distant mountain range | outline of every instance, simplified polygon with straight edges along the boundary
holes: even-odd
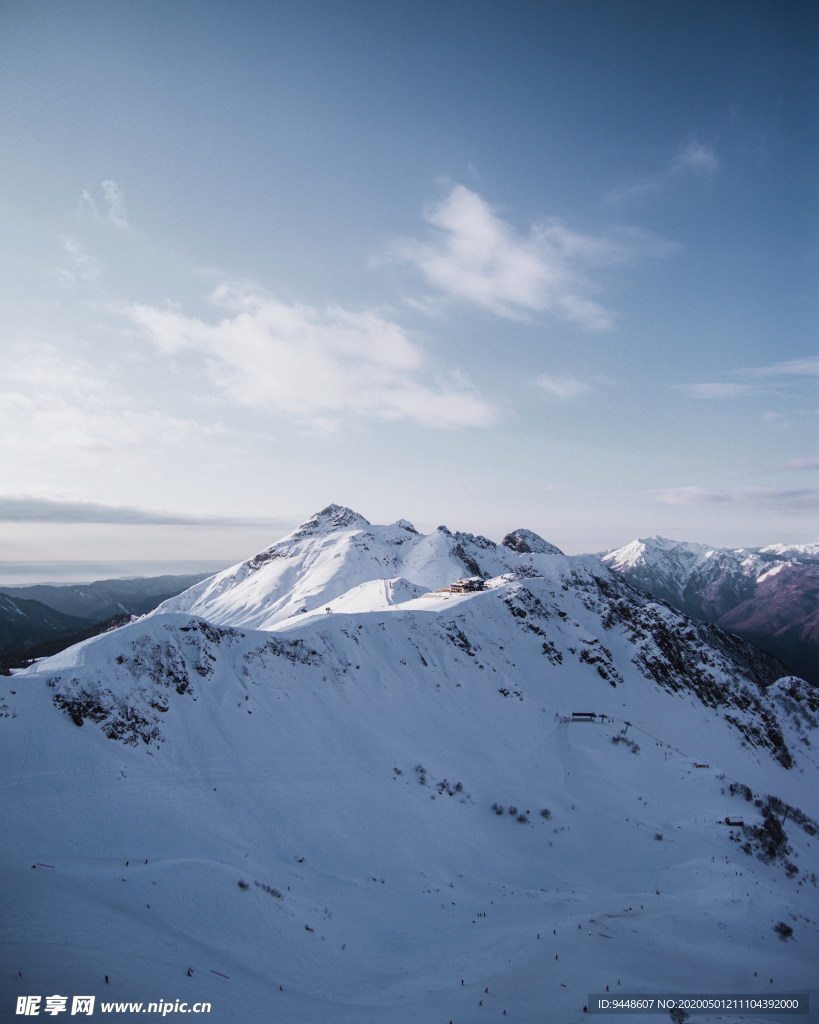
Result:
[[[0,670],[11,665],[20,665],[33,658],[51,655],[74,643],[121,624],[132,616],[144,614],[163,601],[205,578],[207,574],[199,573],[178,576],[166,575],[157,577],[107,580],[85,584],[55,585],[44,584],[0,587]]]
[[[3,780],[0,873],[6,884],[0,940],[13,957],[7,970],[16,992],[103,993],[111,999],[144,1000],[147,992],[213,1003],[212,1024],[442,1024],[583,1022],[589,993],[805,992],[816,999],[819,905],[815,851],[819,827],[819,695],[768,654],[637,589],[594,556],[568,557],[529,530],[514,530],[499,543],[443,527],[424,535],[405,520],[377,526],[350,510],[332,504],[268,549],[164,602],[144,616],[0,680],[0,776]]]
[[[819,685],[819,543],[791,546],[778,544],[756,549],[727,549],[676,541],[656,536],[638,540],[602,555],[603,562],[635,585],[690,615],[712,623],[751,642],[779,658],[794,672]]]
[[[58,611],[39,601],[16,597],[0,592],[0,655],[14,650],[27,648],[51,641],[58,641],[83,631],[93,624],[91,620]]]

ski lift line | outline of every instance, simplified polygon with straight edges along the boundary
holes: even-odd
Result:
[[[649,732],[644,728],[631,722],[613,715],[609,715],[607,719],[611,722],[620,722],[630,728],[637,730],[643,734],[659,743],[664,747],[677,753],[684,757],[689,758],[694,756],[676,747],[659,737]],[[697,767],[710,767],[709,765],[697,764]]]
[[[692,755],[677,748],[641,727],[630,722],[626,723],[626,719],[618,719],[614,716],[609,716],[609,721],[621,721],[625,724],[628,724],[630,728],[636,729],[644,735],[655,740],[655,741],[672,750],[684,757],[688,758]],[[745,785],[740,780],[734,779],[726,774],[721,772],[723,778],[738,785]],[[710,768],[710,765],[698,764],[695,763],[697,767],[706,767]],[[562,719],[570,723],[571,719]],[[672,837],[669,841],[673,842],[675,841]],[[647,825],[642,827],[648,828]],[[691,774],[690,770],[687,774]]]
[[[597,810],[597,814],[619,825],[625,825],[648,836],[653,836],[659,828],[664,829],[664,841],[671,845],[686,845],[675,833],[682,827],[675,824],[661,822],[651,825],[630,815],[625,822],[617,815],[603,807]],[[556,737],[558,728],[562,724],[566,724],[568,720],[562,719],[549,735]],[[568,743],[568,736],[564,734],[566,742]]]
[[[646,835],[654,835],[657,831],[657,825],[650,825],[630,815],[625,823],[620,817],[604,807],[599,807],[596,812],[599,816],[607,818],[613,823],[627,826]],[[670,844],[679,845],[679,841],[675,835],[670,834],[678,827],[660,822],[658,826],[664,829],[669,833],[665,840]],[[568,748],[568,735],[563,734],[564,740]],[[549,735],[556,735],[557,728]],[[568,788],[570,795],[576,795]],[[569,747],[567,753],[572,754]]]

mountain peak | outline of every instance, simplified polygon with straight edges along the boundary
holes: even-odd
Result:
[[[532,531],[527,529],[516,529],[505,536],[500,543],[504,546],[521,554],[537,553],[564,554],[561,550]]]
[[[309,536],[341,530],[355,528],[364,528],[371,525],[368,520],[358,513],[348,507],[331,504],[316,513],[306,522],[297,528],[292,535],[296,537]]]
[[[398,519],[394,525],[410,533],[414,534],[418,534],[417,530],[412,523],[405,519]]]
[[[657,535],[649,537],[637,538],[622,547],[608,551],[602,556],[602,560],[612,568],[620,569],[625,566],[632,566],[664,559],[670,556],[676,556],[687,561],[704,557],[708,552],[714,550],[706,545],[693,542],[679,541]]]
[[[664,550],[682,549],[690,551],[701,551],[712,550],[706,545],[699,544],[695,542],[681,541],[665,537],[661,535],[654,535],[644,538],[639,538],[633,543],[642,544],[646,549]]]

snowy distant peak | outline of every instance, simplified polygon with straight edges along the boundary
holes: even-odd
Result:
[[[764,557],[773,557],[779,560],[800,561],[810,562],[819,561],[819,541],[813,543],[790,545],[778,543],[759,549],[759,554]]]
[[[365,528],[371,525],[368,520],[348,507],[330,504],[314,515],[310,519],[295,530],[291,537],[303,537],[349,529]]]
[[[704,555],[713,549],[709,546],[704,544],[694,542],[680,541],[658,535],[655,535],[648,538],[644,538],[639,541],[648,550],[666,551],[675,550],[683,551],[695,555]]]
[[[601,559],[612,568],[621,571],[639,565],[649,565],[655,562],[667,560],[670,555],[689,564],[705,556],[712,550],[708,546],[691,542],[680,542],[659,535],[646,538],[639,538],[620,548],[609,552]]]
[[[702,559],[729,561],[744,564],[749,570],[761,561],[796,562],[810,563],[819,561],[819,541],[813,543],[788,545],[777,543],[761,548],[720,548],[692,542],[676,541],[659,535],[646,538],[639,538],[602,556],[604,562],[620,572],[639,565],[650,565],[656,562],[665,561],[671,556],[690,564]]]
[[[746,639],[779,658],[791,669],[815,684],[819,680],[819,544],[791,545],[776,544],[763,548],[715,548],[654,537],[637,540],[603,556],[602,561],[634,585],[666,601],[687,614],[715,624]]]
[[[546,541],[537,534],[527,529],[518,529],[509,533],[502,539],[501,544],[506,547],[521,554],[541,553],[546,554],[564,554],[560,549]]]

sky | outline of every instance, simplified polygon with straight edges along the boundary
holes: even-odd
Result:
[[[441,524],[498,539],[511,529],[529,527],[570,553],[600,551],[652,534],[731,547],[812,541],[819,535],[819,349],[817,345],[817,125],[819,8],[802,0],[503,0],[265,0],[92,0],[6,0],[0,8],[0,216],[0,559],[241,559],[266,546],[330,502],[350,506],[375,523],[407,518],[424,531]]]

